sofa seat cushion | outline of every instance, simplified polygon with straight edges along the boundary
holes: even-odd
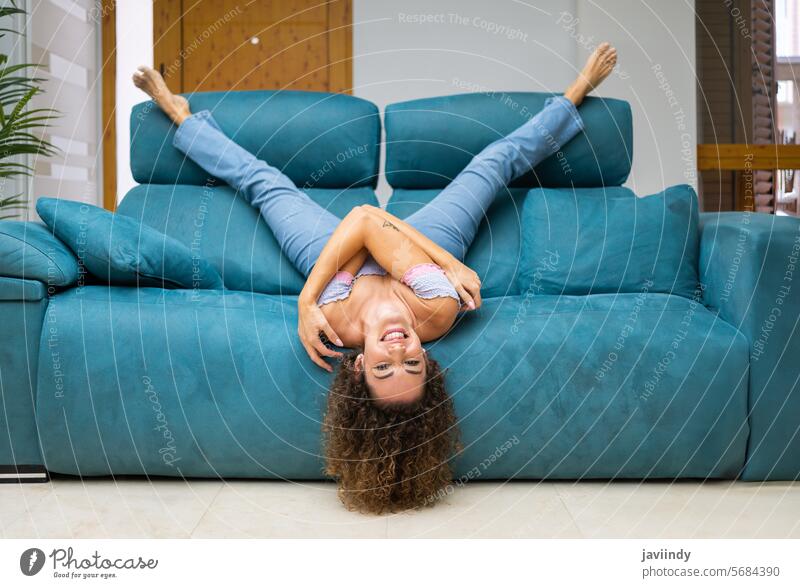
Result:
[[[510,295],[519,293],[516,281],[519,264],[522,208],[527,189],[508,189],[498,195],[494,203],[488,211],[466,256],[465,263],[479,274],[482,281],[481,294],[485,298]],[[435,198],[441,190],[417,190],[395,189],[387,205],[387,211],[401,219],[405,218]]]
[[[448,385],[459,412],[465,448],[462,458],[463,467],[491,463],[478,474],[486,478],[611,478],[736,477],[743,463],[748,435],[747,406],[748,343],[741,333],[697,302],[669,294],[635,294],[576,296],[522,296],[487,301],[478,313],[464,315],[453,333],[428,347],[431,355],[448,366]],[[511,440],[517,444],[499,458],[492,457],[494,449]]]
[[[85,475],[116,473],[206,477],[233,476],[308,478],[321,478],[322,467],[319,455],[320,417],[329,375],[311,363],[296,338],[296,299],[228,291],[197,291],[89,286],[55,295],[48,310],[48,331],[58,333],[58,365],[51,359],[52,347],[44,346],[38,380],[37,417],[45,461],[49,471]],[[58,389],[57,376],[64,384]]]
[[[451,335],[427,345],[432,356],[449,368],[446,379],[460,418],[464,451],[456,461],[457,475],[483,478],[735,477],[744,460],[747,429],[746,394],[749,348],[741,333],[692,300],[661,294],[513,297],[488,299],[480,311],[462,316]],[[54,295],[48,308],[48,336],[57,333],[58,362],[53,362],[53,345],[42,345],[38,376],[37,417],[47,468],[54,472],[86,475],[131,474],[321,479],[320,421],[331,377],[310,362],[296,338],[296,298],[225,291],[190,291],[89,286]]]
[[[164,233],[195,250],[212,264],[222,276],[226,288],[241,291],[251,291],[272,294],[299,294],[304,284],[304,278],[283,254],[269,227],[257,211],[225,184],[211,184],[204,186],[174,185],[141,185],[132,189],[120,204],[117,213],[129,216]],[[377,199],[371,188],[323,189],[306,189],[310,197],[337,216],[344,217],[353,207],[363,204],[378,205]]]

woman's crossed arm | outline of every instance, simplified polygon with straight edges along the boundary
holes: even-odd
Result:
[[[324,332],[329,340],[341,346],[341,341],[328,323],[316,302],[324,287],[341,267],[355,265],[354,261],[363,263],[366,251],[397,280],[401,280],[408,269],[420,264],[434,263],[442,267],[467,307],[473,309],[480,306],[480,282],[477,275],[448,252],[402,221],[378,208],[369,206],[362,206],[354,209],[342,220],[323,249],[308,278],[298,300],[299,318],[299,334],[306,351],[315,363],[330,371],[330,366],[319,356],[337,357],[341,354],[326,348],[319,338],[319,333]]]

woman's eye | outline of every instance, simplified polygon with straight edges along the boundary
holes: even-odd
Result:
[[[410,360],[406,361],[406,364],[410,366],[416,366],[420,364],[420,361],[418,360]]]
[[[375,369],[383,371],[389,368],[389,365],[387,364],[379,364],[375,366]]]

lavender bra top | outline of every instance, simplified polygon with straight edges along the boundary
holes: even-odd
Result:
[[[442,268],[435,264],[427,263],[414,266],[405,272],[401,282],[410,287],[417,297],[425,299],[440,297],[450,297],[460,302],[460,298],[452,284],[448,280]],[[376,262],[372,256],[368,256],[365,262],[354,276],[348,272],[343,271],[337,272],[327,285],[317,300],[318,306],[346,299],[350,294],[357,278],[367,275],[387,275],[386,271]]]

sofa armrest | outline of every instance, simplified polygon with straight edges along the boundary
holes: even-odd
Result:
[[[75,254],[48,229],[42,223],[12,221],[0,221],[0,276],[28,280],[35,280],[46,285],[47,289],[73,286],[78,282],[82,269]]]
[[[43,282],[36,280],[29,280],[0,276],[0,302],[20,301],[21,302],[42,300],[48,296],[47,287]]]
[[[704,302],[721,317],[740,330],[750,342],[750,359],[748,404],[750,432],[747,458],[742,478],[752,480],[793,480],[800,477],[800,219],[747,212],[701,214],[700,280],[704,287]]]
[[[9,481],[36,482],[46,481],[47,477],[40,449],[35,417],[35,403],[40,345],[48,302],[47,285],[37,280],[25,280],[18,278],[0,277],[0,381],[0,483]]]

